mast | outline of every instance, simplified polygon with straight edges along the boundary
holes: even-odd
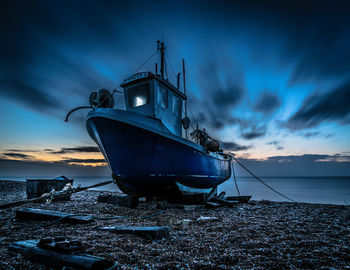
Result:
[[[186,81],[185,70],[185,61],[183,58],[183,83],[184,91],[184,95],[186,95]],[[186,96],[185,105],[185,116],[186,120],[188,118],[187,115],[187,96]],[[188,132],[188,129],[189,128],[185,129],[185,137],[187,140],[189,136]]]
[[[164,77],[164,73],[165,57],[165,51],[164,42],[157,41],[158,45],[158,50],[160,51],[161,55],[161,59],[160,74],[163,79]],[[160,44],[160,48],[159,46]]]

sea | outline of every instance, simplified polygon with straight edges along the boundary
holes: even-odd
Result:
[[[346,205],[350,205],[350,177],[260,177],[263,181],[274,189],[297,202],[329,204]],[[237,177],[237,184],[241,195],[248,195],[252,196],[252,200],[287,201],[287,199],[274,192],[252,177]],[[74,186],[87,186],[106,181],[111,180],[111,177],[72,177],[68,177],[74,179]],[[230,179],[218,187],[218,192],[226,191],[226,195],[234,196],[238,194],[233,179]],[[118,187],[114,184],[110,184],[102,187],[96,188],[94,190],[119,191]],[[2,180],[25,181],[25,177],[0,177]],[[53,178],[47,176],[31,177],[34,178]]]

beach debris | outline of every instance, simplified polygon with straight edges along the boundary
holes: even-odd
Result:
[[[215,197],[219,199],[224,199],[225,198],[226,192],[224,191],[220,193],[220,194]]]
[[[81,187],[73,188],[69,190],[65,190],[57,191],[53,193],[42,195],[41,197],[37,198],[30,199],[13,202],[0,205],[0,209],[5,209],[17,206],[20,206],[29,203],[33,203],[42,202],[46,201],[46,199],[50,198],[51,200],[56,199],[67,196],[67,195],[83,191],[88,189],[102,186],[113,183],[113,181],[105,181],[107,182],[103,182],[89,186],[85,187]]]
[[[119,206],[129,207],[131,208],[135,208],[138,206],[139,202],[139,198],[134,196],[124,195],[104,194],[98,196],[98,202],[101,203],[107,203]]]
[[[219,221],[219,218],[216,217],[202,216],[196,219],[198,220],[195,220],[199,222],[212,221]]]
[[[74,179],[69,179],[65,176],[61,176],[54,179],[26,179],[26,189],[27,199],[37,198],[42,196],[43,194],[47,194],[52,192],[53,191],[67,191],[72,189]],[[70,200],[71,193],[67,192],[67,194],[68,195],[55,198],[57,200]]]
[[[220,199],[216,197],[212,197],[214,198],[211,198],[209,202],[214,202],[220,204],[224,206],[228,206],[231,207],[239,203],[238,201],[231,201],[224,199]]]
[[[179,209],[187,211],[190,211],[203,208],[203,205],[201,204],[186,205],[184,204],[171,204],[164,201],[157,204],[157,208],[160,209]]]
[[[164,238],[169,236],[169,234],[170,228],[166,226],[161,227],[155,226],[145,226],[147,227],[139,226],[109,226],[105,227],[101,227],[97,228],[98,230],[107,231],[113,232],[121,234],[131,234],[143,237],[147,239],[151,239],[151,240]]]
[[[22,254],[35,263],[43,264],[53,268],[60,269],[63,267],[73,267],[77,269],[106,269],[113,266],[113,262],[104,258],[95,256],[88,254],[81,242],[77,240],[68,241],[65,237],[57,237],[55,238],[46,238],[39,240],[27,240],[14,242],[9,246],[9,250],[13,252],[17,252]]]
[[[180,226],[185,227],[190,225],[194,223],[196,221],[192,219],[182,219],[170,218],[169,221],[169,226],[173,228],[173,227],[177,227]]]
[[[241,203],[248,203],[250,200],[252,196],[226,196],[225,199],[228,200],[237,201]]]
[[[222,207],[223,205],[218,203],[212,202],[206,202],[205,207],[208,209],[216,209]]]
[[[20,209],[16,210],[16,219],[29,220],[58,220],[62,222],[67,222],[75,224],[83,224],[91,222],[93,219],[92,217],[88,215],[78,214],[72,214],[54,211],[51,211],[42,209],[26,208],[22,208],[24,209]]]

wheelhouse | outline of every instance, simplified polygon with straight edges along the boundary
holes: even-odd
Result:
[[[159,75],[155,75],[150,72],[141,72],[133,75],[126,79],[121,85],[124,89],[124,95],[126,107],[126,110],[144,115],[150,117],[159,119],[170,132],[178,136],[182,136],[182,119],[183,101],[186,100],[186,96],[166,80]]]

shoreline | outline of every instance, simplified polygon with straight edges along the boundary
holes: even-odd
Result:
[[[344,202],[340,203],[312,202],[298,201],[292,202],[295,203],[299,203],[317,205],[328,205],[345,206],[349,206],[350,204],[350,200],[348,201],[344,200]],[[0,179],[0,187],[1,187],[1,183],[6,183],[10,184],[12,183],[16,184],[25,185],[26,183],[26,181],[13,180],[5,179]],[[267,201],[272,202],[281,203],[285,202],[287,203],[291,201],[278,201],[266,199],[259,199],[261,200],[254,199],[254,195],[251,200],[253,202]],[[103,192],[109,192],[113,193],[114,191],[109,190],[101,188],[97,188],[99,189],[89,189],[91,190]],[[27,198],[26,197],[26,195],[16,193],[23,199]],[[0,190],[0,204],[1,202],[1,189]]]
[[[15,221],[14,212],[18,207],[0,212],[0,256],[4,259],[0,261],[0,268],[50,269],[44,266],[29,261],[20,254],[11,253],[7,246],[14,241],[60,236],[81,240],[85,246],[93,251],[93,255],[104,257],[117,262],[120,269],[133,269],[137,268],[148,269],[231,269],[240,268],[245,269],[334,268],[350,268],[350,206],[345,206],[263,201],[254,201],[247,204],[240,204],[230,208],[184,210],[176,209],[158,210],[155,203],[142,203],[135,209],[126,208],[97,202],[98,195],[112,192],[85,191],[71,195],[71,200],[46,204],[31,204],[23,206],[72,213],[83,213],[101,217],[122,216],[126,218],[111,220],[95,220],[91,223],[75,225],[63,223],[49,225],[51,221]],[[97,231],[97,226],[171,226],[170,237],[159,240],[151,241],[132,235],[120,235],[109,232]],[[6,192],[2,192],[1,199],[7,202],[17,194],[25,194],[25,184],[12,184]],[[176,221],[180,223],[185,219],[195,220],[200,217],[214,217],[218,220],[208,220],[185,225],[176,225]],[[156,216],[146,219],[141,219],[145,214]]]

